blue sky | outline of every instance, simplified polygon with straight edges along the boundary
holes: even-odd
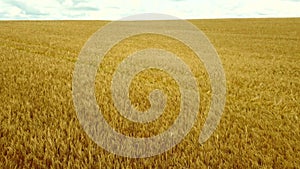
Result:
[[[183,19],[221,18],[238,18],[281,17],[300,17],[300,0],[225,0],[221,1],[213,0],[0,0],[0,20],[117,20],[127,16],[143,13],[159,13],[171,15]]]

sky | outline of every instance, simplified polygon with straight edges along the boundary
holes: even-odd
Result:
[[[160,13],[174,16],[181,19],[195,19],[218,18],[262,18],[273,17],[300,17],[300,0],[225,0],[221,1],[213,0],[0,0],[0,20],[117,20],[127,16],[145,13]]]

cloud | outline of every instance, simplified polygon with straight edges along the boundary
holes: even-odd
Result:
[[[115,7],[111,6],[113,7],[108,7],[106,8],[113,9],[119,10],[121,8],[119,7]]]
[[[170,0],[176,2],[184,1],[186,0]]]
[[[90,7],[86,6],[88,7],[72,7],[68,8],[69,10],[76,11],[98,11],[99,9],[100,8]]]
[[[218,18],[234,18],[257,17],[300,17],[300,0],[242,0],[228,0],[224,1],[210,0],[164,0],[166,1],[156,0],[149,1],[147,0],[113,0],[115,1],[107,0],[45,0],[41,1],[31,0],[0,0],[0,19],[3,20],[26,19],[43,19],[47,20],[51,19],[58,20],[62,19],[95,20],[116,20],[131,15],[143,13],[160,13],[172,15],[176,17],[185,19]]]
[[[300,0],[282,0],[285,1],[298,2],[300,2]]]
[[[2,1],[12,6],[13,8],[12,7],[13,12],[11,12],[16,14],[31,15],[38,16],[42,15],[46,15],[46,13],[42,13],[41,11],[37,9],[32,6],[30,6],[25,3],[13,0],[6,0]]]

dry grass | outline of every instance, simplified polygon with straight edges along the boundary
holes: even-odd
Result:
[[[142,125],[131,122],[123,118],[115,111],[109,96],[109,84],[103,82],[109,82],[116,65],[123,57],[132,52],[149,46],[161,48],[166,48],[182,57],[191,67],[199,83],[201,98],[201,107],[197,123],[188,135],[180,144],[163,154],[145,159],[132,159],[116,156],[104,150],[91,141],[81,127],[77,119],[72,99],[72,75],[77,56],[85,41],[106,22],[86,21],[0,22],[0,142],[0,168],[94,168],[98,167],[121,168],[163,168],[167,167],[190,168],[299,168],[300,154],[300,128],[299,123],[300,103],[300,18],[294,19],[246,19],[224,20],[195,20],[191,21],[206,33],[219,53],[226,73],[227,83],[227,100],[225,110],[220,123],[217,129],[209,140],[203,145],[198,144],[199,132],[203,124],[209,103],[210,90],[206,73],[200,63],[195,63],[185,46],[165,37],[145,35],[133,37],[119,44],[105,59],[99,70],[96,83],[97,99],[101,109],[105,109],[104,115],[111,125],[124,134],[131,135],[137,137],[154,135],[165,130],[173,121],[177,117],[173,110],[178,110],[178,102],[179,92],[174,80],[161,71],[153,70],[142,72],[136,77],[131,86],[131,100],[138,109],[145,110],[150,106],[146,96],[154,88],[159,87],[167,93],[169,98],[165,114],[158,120],[150,124]],[[113,56],[122,54],[119,60]]]

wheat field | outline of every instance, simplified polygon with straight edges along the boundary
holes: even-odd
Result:
[[[117,156],[101,148],[89,138],[78,121],[72,99],[72,76],[79,52],[90,36],[108,22],[104,21],[0,21],[0,168],[300,168],[300,49],[300,18],[279,18],[277,19],[227,19],[205,20],[189,20],[205,33],[218,52],[226,75],[226,104],[221,121],[212,136],[202,146],[197,142],[209,108],[211,91],[207,73],[202,64],[185,45],[173,39],[156,35],[146,34],[131,37],[114,46],[99,66],[95,84],[97,102],[106,120],[117,131],[132,137],[149,137],[165,131],[173,122],[178,115],[180,91],[173,78],[161,71],[153,69],[141,72],[134,78],[130,87],[130,98],[133,105],[139,110],[144,111],[151,107],[147,97],[152,90],[159,88],[169,96],[163,116],[151,123],[143,124],[131,122],[120,115],[115,109],[110,96],[110,82],[117,65],[130,53],[150,47],[165,49],[178,55],[189,65],[198,82],[201,99],[200,107],[196,124],[182,142],[163,154],[147,158],[135,159]]]

